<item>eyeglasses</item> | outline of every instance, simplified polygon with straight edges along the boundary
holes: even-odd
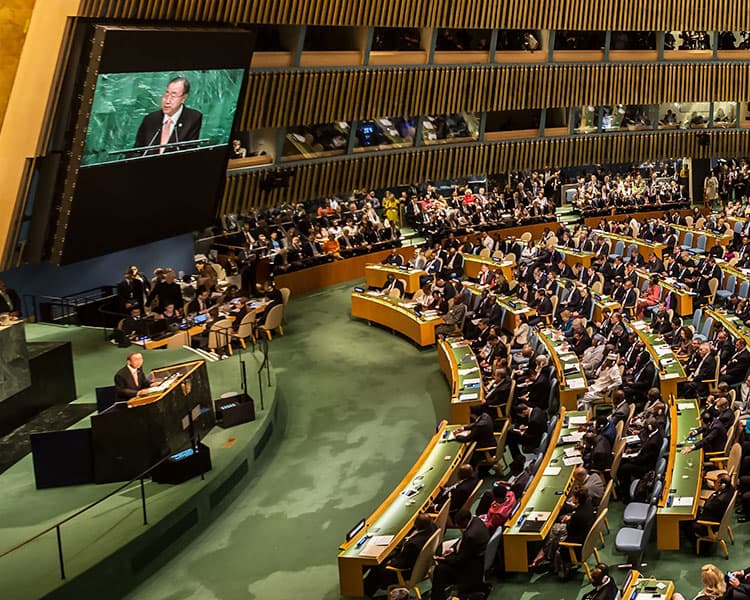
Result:
[[[181,94],[165,92],[162,97],[163,98],[168,98],[174,100],[175,100],[185,95]]]

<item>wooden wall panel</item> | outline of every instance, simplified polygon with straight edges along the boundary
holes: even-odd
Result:
[[[750,4],[745,0],[664,0],[644,3],[633,0],[520,0],[513,2],[471,2],[467,0],[435,0],[428,2],[413,0],[83,0],[82,15],[120,19],[163,20],[218,23],[304,24],[321,25],[419,27],[571,29],[586,30],[709,30],[730,31],[745,30],[750,19]]]
[[[381,153],[300,165],[295,167],[287,189],[277,189],[267,192],[261,191],[261,182],[267,177],[269,170],[229,174],[220,212],[236,212],[247,207],[263,207],[318,198],[328,194],[349,192],[354,189],[375,188],[408,184],[429,179],[443,179],[488,173],[506,172],[513,169],[531,169],[552,165],[560,167],[608,163],[627,163],[674,157],[746,156],[750,141],[750,130],[709,131],[710,141],[707,147],[699,146],[696,131],[638,134],[615,134],[503,142],[494,144],[476,144]]]
[[[658,64],[538,65],[306,70],[290,70],[279,72],[250,72],[246,99],[240,110],[240,126],[246,129],[327,123],[337,121],[404,115],[443,114],[468,111],[472,112],[616,104],[651,104],[675,102],[750,101],[750,63]]]

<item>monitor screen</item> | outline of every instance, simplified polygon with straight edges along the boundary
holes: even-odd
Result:
[[[254,33],[240,29],[214,29],[183,27],[130,27],[84,23],[76,61],[71,59],[66,81],[80,81],[77,88],[71,83],[70,116],[61,116],[60,131],[74,130],[73,138],[60,136],[68,144],[69,162],[60,165],[65,174],[50,256],[53,262],[66,264],[198,230],[214,225],[217,205],[223,191],[230,143],[246,83],[246,75],[254,47]]]
[[[120,160],[161,157],[164,153],[192,151],[215,146],[225,147],[229,142],[237,104],[244,76],[244,69],[175,70],[129,73],[99,73],[97,79],[81,163],[82,167]]]

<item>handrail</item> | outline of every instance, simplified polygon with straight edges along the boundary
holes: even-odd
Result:
[[[119,487],[97,500],[83,508],[52,525],[46,529],[5,551],[0,554],[0,559],[10,554],[24,546],[54,530],[101,503],[126,488],[139,479],[142,480],[152,470],[170,458],[171,455],[167,455],[141,473]],[[144,522],[145,520],[145,504],[144,506]],[[143,498],[145,503],[145,495]]]

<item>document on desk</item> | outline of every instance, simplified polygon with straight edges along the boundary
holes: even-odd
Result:
[[[585,432],[573,432],[568,435],[562,436],[562,441],[565,443],[576,443],[580,441],[583,437]]]
[[[561,467],[557,466],[549,466],[547,467],[546,467],[543,473],[546,476],[554,476],[558,475],[561,471]]]
[[[479,397],[478,393],[464,393],[459,395],[458,399],[460,400],[458,401],[466,401],[475,400]]]
[[[580,451],[576,448],[575,447],[573,448],[565,448],[564,453],[565,457],[581,456],[579,455],[581,455]]]
[[[528,515],[527,519],[531,521],[545,521],[550,518],[551,513],[542,511],[534,511]]]
[[[583,463],[583,460],[580,454],[575,456],[567,457],[563,459],[563,462],[565,466],[573,466],[578,465]]]
[[[691,497],[674,497],[672,503],[672,507],[678,506],[692,507],[694,501],[694,497],[690,496]]]
[[[383,536],[373,536],[364,546],[360,551],[360,555],[365,556],[375,557],[379,556],[390,543],[395,536],[389,535]]]
[[[587,423],[587,418],[584,414],[579,416],[573,416],[569,418],[569,423],[572,425],[583,425]]]
[[[470,374],[474,372],[478,372],[479,371],[479,367],[471,367],[473,368],[459,369],[458,372],[459,376],[465,376]]]
[[[676,378],[680,376],[680,374],[678,373],[668,373],[660,375],[661,380],[666,380]]]
[[[661,344],[657,346],[654,346],[654,350],[655,350],[658,356],[661,356],[672,353],[671,347],[667,344]]]
[[[481,384],[482,381],[481,378],[468,378],[464,380],[464,387],[468,386]]]
[[[694,408],[694,404],[689,402],[685,402],[681,403],[677,403],[677,409],[680,410],[686,410]]]
[[[459,348],[464,347],[468,345],[465,341],[461,340],[462,341],[454,342],[453,342],[450,344],[451,348]]]
[[[585,387],[585,383],[583,378],[575,378],[573,379],[567,379],[566,382],[568,389],[581,389]]]

